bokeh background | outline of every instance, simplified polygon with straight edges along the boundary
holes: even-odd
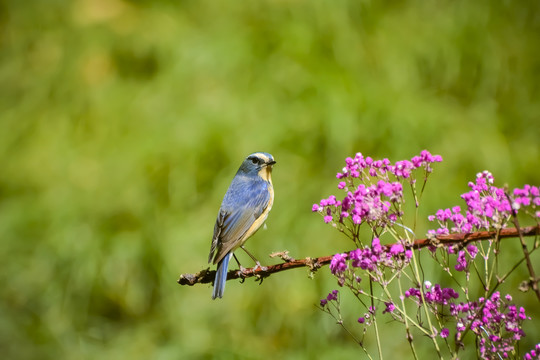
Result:
[[[426,215],[455,204],[477,172],[489,168],[499,185],[538,184],[540,124],[540,3],[536,1],[286,1],[0,0],[0,260],[1,264],[0,343],[3,358],[10,359],[258,359],[277,358],[290,359],[364,357],[361,351],[335,322],[316,308],[318,301],[337,285],[326,267],[310,279],[306,269],[295,270],[267,278],[263,283],[230,281],[223,299],[212,302],[210,285],[182,287],[175,282],[180,274],[205,269],[215,219],[222,197],[244,156],[255,151],[270,151],[278,161],[274,173],[276,200],[265,231],[260,231],[247,245],[265,264],[276,262],[265,255],[278,250],[289,250],[292,257],[321,256],[350,249],[352,244],[311,212],[311,204],[337,191],[335,175],[346,157],[359,151],[374,158],[407,159],[425,149],[444,157],[428,184],[419,215],[418,233],[427,232]],[[516,286],[528,276],[521,267],[507,287],[535,319],[527,323],[523,348],[530,349],[539,339],[539,306],[533,295],[517,293]],[[405,337],[397,323],[383,325],[385,356],[409,354]],[[345,298],[351,328],[364,310]],[[418,349],[425,359],[434,356],[430,345]],[[240,252],[241,262],[251,267],[249,258]],[[367,346],[376,355],[373,339],[368,337]]]

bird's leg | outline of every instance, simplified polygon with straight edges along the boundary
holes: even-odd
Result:
[[[246,269],[242,266],[234,253],[233,252],[233,256],[237,263],[239,267],[240,275],[241,279],[242,277],[242,283],[245,279],[245,271]]]
[[[243,246],[240,246],[254,261],[256,264],[257,265],[256,268],[260,268],[262,271],[266,271],[268,269],[265,267],[261,266],[260,262],[242,245]]]
[[[244,269],[243,268],[240,263],[235,254],[233,252],[233,256],[238,265],[240,269]]]

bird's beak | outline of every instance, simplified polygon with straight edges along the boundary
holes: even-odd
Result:
[[[270,166],[276,164],[276,161],[271,161],[265,165]]]

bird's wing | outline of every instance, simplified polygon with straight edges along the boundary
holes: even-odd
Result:
[[[264,180],[251,183],[233,183],[225,196],[216,221],[209,259],[210,263],[214,252],[217,248],[217,252],[213,262],[216,263],[220,261],[223,256],[240,243],[248,230],[261,215],[269,204],[270,198],[270,194],[268,190],[268,185]]]

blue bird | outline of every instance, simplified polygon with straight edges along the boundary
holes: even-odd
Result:
[[[244,248],[244,244],[264,223],[273,205],[274,193],[271,177],[272,167],[276,163],[271,153],[257,152],[250,155],[244,160],[232,181],[223,199],[216,221],[208,262],[218,263],[213,290],[212,299],[223,297],[227,275],[229,262],[235,250],[240,247],[260,266],[259,262]]]

